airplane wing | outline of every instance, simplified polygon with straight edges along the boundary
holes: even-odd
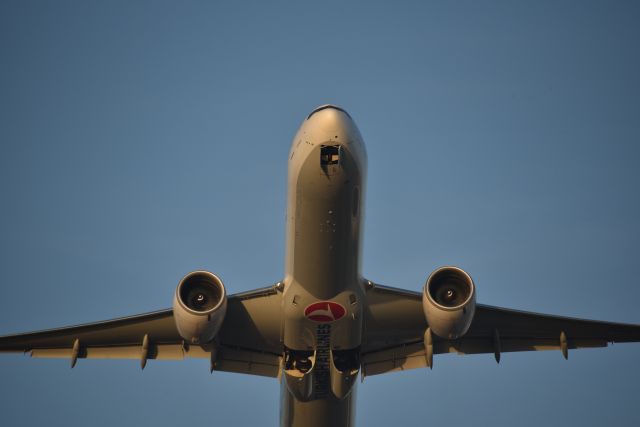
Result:
[[[560,350],[566,358],[570,349],[597,347],[606,347],[608,343],[640,341],[640,325],[632,325],[579,319],[520,311],[478,304],[470,328],[462,338],[449,340],[433,336],[433,354],[456,353],[463,355],[485,353],[493,354],[498,362],[502,352]],[[423,367],[427,366],[424,338],[425,331],[428,326],[422,308],[422,294],[374,284],[367,292],[369,309],[366,313],[365,326],[366,345],[363,349],[362,360],[362,374],[366,376]]]
[[[72,368],[78,359],[89,358],[116,359],[138,359],[143,369],[148,360],[178,360],[186,357],[211,359],[211,370],[226,371],[274,377],[278,375],[281,355],[280,336],[280,296],[275,287],[268,287],[229,296],[226,315],[215,345],[198,346],[186,344],[176,329],[172,308],[164,310],[106,321],[48,330],[0,337],[0,352],[23,352],[37,358],[70,358]]]

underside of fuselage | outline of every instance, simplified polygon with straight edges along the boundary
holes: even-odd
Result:
[[[333,426],[352,425],[355,394],[355,381],[359,372],[359,355],[362,338],[364,287],[360,272],[361,239],[364,191],[366,172],[366,154],[361,136],[351,117],[341,108],[333,106],[322,106],[313,111],[302,124],[293,141],[289,162],[287,221],[287,242],[283,301],[284,307],[283,338],[285,350],[282,391],[281,425],[286,426]]]

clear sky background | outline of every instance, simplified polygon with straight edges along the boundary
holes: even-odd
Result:
[[[209,269],[222,277],[230,294],[272,284],[283,276],[286,160],[291,140],[304,117],[318,104],[335,103],[349,110],[367,143],[369,162],[363,274],[380,283],[419,291],[429,273],[443,263],[461,266],[475,278],[480,303],[550,313],[640,324],[640,166],[640,6],[638,2],[515,2],[185,2],[1,1],[0,6],[0,335],[106,319],[169,307],[179,278],[193,269]],[[505,354],[498,366],[492,356],[435,356],[435,368],[367,378],[358,388],[358,426],[419,425],[640,425],[640,344],[623,344],[603,349],[570,352],[568,363],[559,352]],[[44,360],[14,355],[0,357],[0,424],[10,426],[71,425],[278,425],[279,383],[271,379],[208,371],[208,361],[150,362],[142,373],[137,361],[81,360],[73,371],[66,360]]]

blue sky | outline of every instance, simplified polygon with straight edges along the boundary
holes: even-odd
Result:
[[[203,268],[221,275],[230,294],[270,284],[282,278],[287,154],[293,134],[311,108],[329,102],[343,106],[355,118],[367,145],[369,161],[363,274],[376,282],[419,291],[430,271],[445,263],[461,266],[475,278],[481,304],[639,324],[640,185],[640,8],[636,2],[228,2],[1,2],[0,7],[0,334],[94,321],[169,307],[178,279],[191,270]],[[491,356],[436,356],[434,371],[422,370],[369,378],[358,389],[357,422],[361,426],[445,424],[514,425],[639,425],[640,343],[570,353],[567,363],[558,352],[506,354],[498,367]],[[173,425],[184,422],[247,425],[277,425],[279,385],[271,379],[208,372],[207,361],[150,362],[143,373],[136,362],[81,360],[73,371],[66,360],[31,360],[22,356],[3,356],[0,362],[0,409],[4,425]]]

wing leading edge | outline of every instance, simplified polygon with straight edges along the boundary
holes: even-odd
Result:
[[[478,304],[471,326],[464,336],[455,340],[448,340],[433,336],[433,354],[456,353],[464,355],[469,354],[493,353],[498,363],[502,352],[561,350],[566,359],[569,349],[605,347],[612,342],[640,342],[640,325],[623,324],[579,319],[520,311]],[[425,347],[424,334],[428,326],[422,310],[422,294],[384,286],[376,285],[367,292],[370,308],[367,314],[367,346],[363,349],[362,364],[363,375],[373,375],[428,366]]]
[[[0,353],[15,352],[29,353],[32,357],[59,358],[70,358],[72,368],[78,359],[91,358],[114,359],[139,359],[143,369],[148,360],[180,360],[186,357],[211,359],[211,370],[216,370],[276,377],[279,370],[281,356],[278,347],[280,331],[280,295],[274,286],[244,293],[231,295],[228,300],[227,313],[216,342],[203,346],[186,344],[176,328],[172,310],[168,309],[149,313],[92,323],[28,333],[0,337]]]
[[[87,358],[120,359],[138,359],[144,369],[148,360],[180,360],[186,357],[210,359],[213,370],[277,377],[281,363],[280,329],[281,325],[281,295],[274,286],[229,296],[226,318],[215,343],[203,346],[186,344],[177,331],[171,309],[105,321],[42,331],[0,337],[0,352],[23,352],[37,358],[70,358],[73,367],[77,360]],[[640,325],[634,325],[587,320],[526,312],[478,304],[470,330],[461,338],[452,341],[433,336],[433,354],[453,353],[464,354],[493,353],[499,362],[501,353],[520,351],[562,350],[565,355],[569,349],[603,347],[615,342],[640,342]],[[365,313],[365,339],[362,351],[362,374],[367,376],[428,366],[423,336],[428,326],[423,313],[420,293],[378,285],[366,291],[368,303]]]

